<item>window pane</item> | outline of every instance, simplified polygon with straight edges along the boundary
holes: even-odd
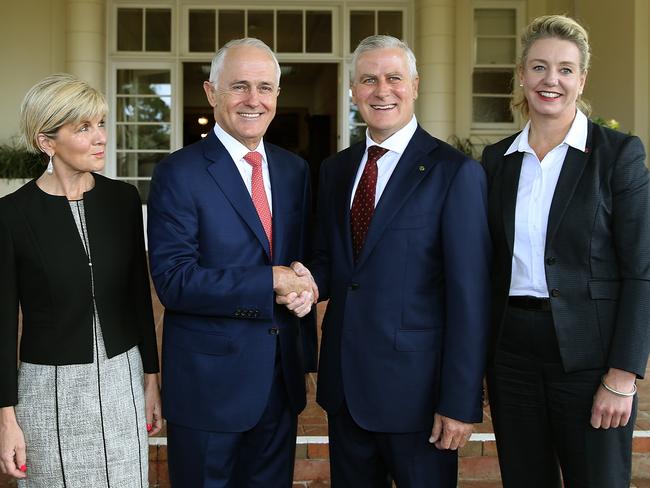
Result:
[[[162,51],[167,52],[171,51],[171,11],[168,9],[146,9],[146,27],[145,31],[146,41],[145,47],[146,51]]]
[[[378,11],[378,30],[377,34],[385,34],[393,36],[401,40],[403,36],[402,25],[402,11]]]
[[[117,18],[117,49],[121,51],[142,51],[142,17],[143,13],[142,9],[137,9],[119,8]]]
[[[303,51],[302,44],[302,12],[298,11],[277,11],[277,43],[278,41],[277,51],[286,53]]]
[[[306,52],[319,53],[328,53],[332,52],[332,16],[330,11],[306,11]]]
[[[219,48],[229,41],[235,39],[243,38],[245,34],[244,25],[244,20],[245,18],[243,10],[221,10],[218,12]]]
[[[189,50],[192,52],[215,52],[216,28],[215,10],[190,10],[189,15]]]
[[[349,140],[350,145],[354,144],[361,141],[365,139],[366,131],[366,126],[356,126],[350,125],[350,142]]]
[[[248,11],[248,31],[247,33],[248,37],[253,37],[261,40],[265,43],[272,49],[274,49],[273,40],[273,11]]]
[[[145,124],[137,125],[126,124],[117,126],[117,149],[143,149],[152,150],[161,149],[170,150],[170,140],[171,126],[168,124]]]
[[[374,15],[374,11],[350,11],[350,52],[353,52],[362,39],[375,34]]]
[[[515,64],[516,48],[516,43],[515,39],[505,38],[507,39],[477,38],[476,60],[476,64]]]
[[[516,35],[516,18],[514,9],[476,9],[474,14],[475,26],[475,35]]]
[[[118,152],[117,157],[117,177],[151,177],[156,163],[163,159],[168,153],[164,152],[157,153]]]
[[[513,123],[513,117],[509,107],[510,101],[510,97],[487,97],[475,96],[473,99],[473,122],[492,123]]]
[[[117,94],[154,94],[162,96],[171,96],[170,70],[117,70]]]
[[[476,70],[473,75],[473,93],[480,93],[508,94],[512,92],[512,86],[513,74],[510,70],[504,71],[480,70]]]

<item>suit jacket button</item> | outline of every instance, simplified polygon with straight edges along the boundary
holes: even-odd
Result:
[[[559,297],[560,295],[560,290],[555,288],[551,290],[551,296],[554,297]]]
[[[268,333],[271,335],[278,335],[279,333],[279,329],[276,327],[271,327],[273,328],[268,329]]]
[[[356,290],[358,289],[360,285],[357,283],[352,283],[349,285],[349,289],[352,290]]]
[[[554,265],[556,262],[556,258],[554,257],[547,257],[546,260],[546,264],[549,265]]]

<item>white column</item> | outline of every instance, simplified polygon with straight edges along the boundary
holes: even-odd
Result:
[[[415,0],[415,50],[420,78],[417,112],[418,120],[424,128],[438,138],[445,140],[455,132],[455,90],[454,86],[455,72],[455,0]]]
[[[105,60],[106,56],[105,15],[106,9],[105,0],[67,0],[66,59],[66,71],[87,81],[94,87],[105,91]]]

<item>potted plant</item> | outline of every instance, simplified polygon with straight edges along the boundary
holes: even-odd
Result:
[[[0,196],[3,196],[14,191],[31,179],[40,176],[45,169],[43,154],[34,154],[29,152],[14,140],[8,143],[0,144]]]

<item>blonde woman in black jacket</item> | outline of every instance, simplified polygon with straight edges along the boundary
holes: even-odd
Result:
[[[103,95],[82,81],[69,75],[53,75],[36,84],[26,95],[21,111],[21,130],[28,149],[46,154],[49,165],[42,176],[0,200],[0,385],[0,469],[31,488],[73,487],[148,487],[148,433],[156,433],[161,427],[160,405],[157,376],[158,359],[144,244],[140,200],[135,187],[94,174],[104,168],[106,140],[104,123],[107,107]],[[19,369],[17,365],[18,318],[19,306],[23,315]]]
[[[597,125],[587,119],[588,108],[581,98],[589,64],[589,46],[586,32],[575,20],[562,16],[547,16],[533,20],[522,36],[523,55],[516,74],[520,88],[516,104],[529,119],[523,131],[485,149],[483,161],[488,174],[489,200],[489,223],[493,242],[492,305],[493,338],[488,373],[490,400],[504,488],[560,488],[562,476],[565,488],[628,488],[630,479],[632,435],[637,406],[635,379],[644,376],[650,343],[650,187],[641,140]]]

